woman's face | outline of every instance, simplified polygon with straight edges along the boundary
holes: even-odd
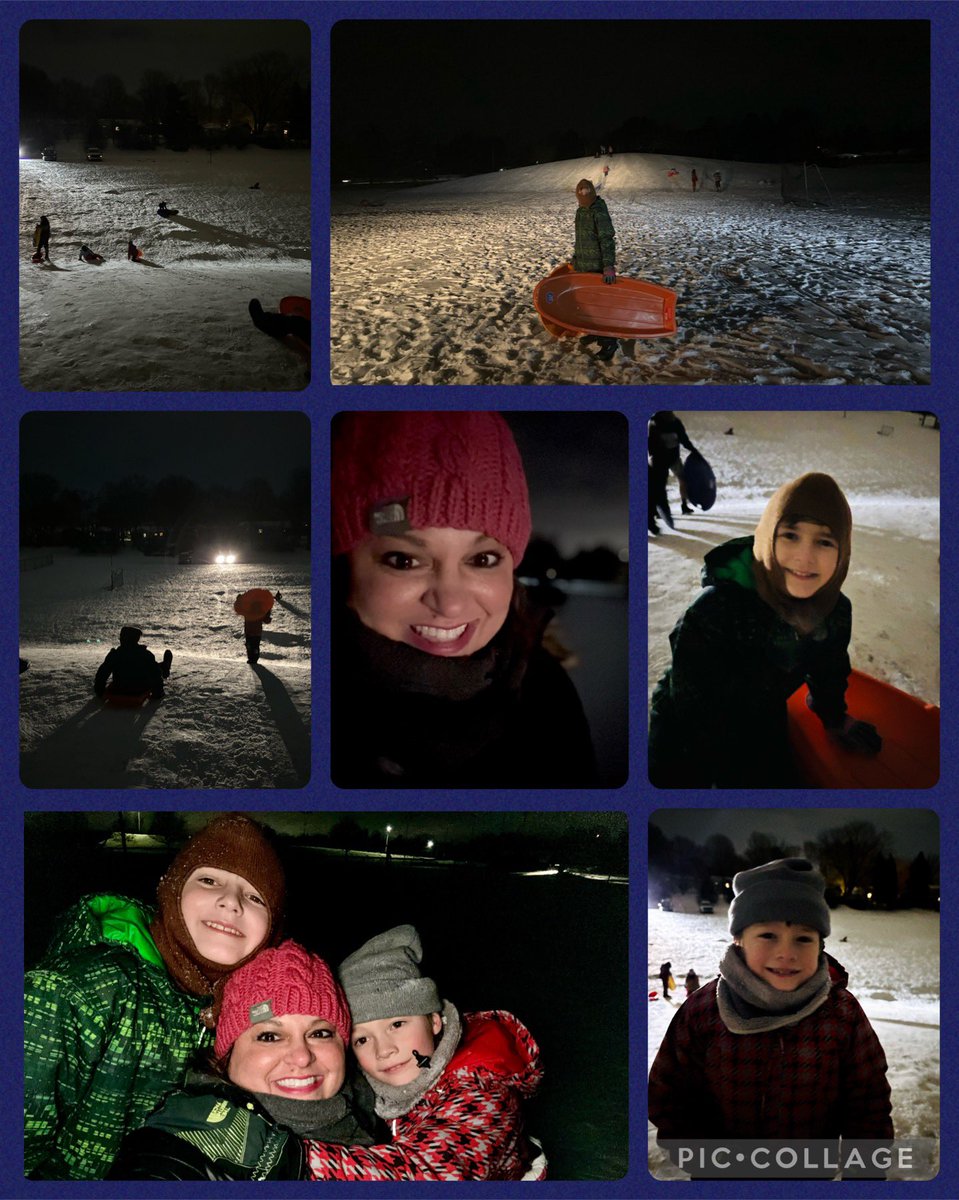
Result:
[[[776,530],[774,552],[776,561],[783,571],[787,590],[791,597],[799,599],[810,598],[831,579],[835,572],[839,561],[838,541],[827,526],[805,521],[792,523],[781,522]]]
[[[432,528],[387,536],[369,535],[349,554],[351,578],[349,602],[363,624],[391,640],[407,644],[432,655],[450,657],[471,655],[486,646],[501,629],[508,615],[513,589],[513,561],[510,552],[499,542],[483,533],[446,528]]]
[[[345,1077],[345,1046],[339,1034],[327,1020],[309,1015],[290,1014],[254,1024],[237,1038],[232,1048],[228,1068],[229,1079],[244,1090],[304,1100],[330,1099],[340,1091]]]
[[[217,868],[201,867],[190,873],[181,890],[180,907],[185,926],[200,956],[217,964],[232,965],[251,954],[261,945],[269,929],[269,911],[265,902],[253,886],[241,876]]]

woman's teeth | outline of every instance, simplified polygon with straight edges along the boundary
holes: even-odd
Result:
[[[310,1076],[301,1078],[288,1078],[276,1080],[276,1085],[290,1089],[303,1089],[315,1086],[319,1081],[318,1076]]]
[[[416,625],[412,627],[419,636],[433,640],[440,641],[452,641],[463,635],[467,628],[467,624],[462,625],[451,629],[421,625]]]

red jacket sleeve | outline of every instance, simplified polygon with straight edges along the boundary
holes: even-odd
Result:
[[[440,1097],[421,1114],[411,1114],[392,1144],[365,1148],[341,1146],[307,1139],[306,1146],[310,1178],[326,1180],[484,1180],[504,1176],[491,1173],[499,1163],[510,1158],[516,1142],[524,1139],[518,1099],[510,1089],[497,1085],[485,1087],[478,1083],[468,1089],[461,1087]]]

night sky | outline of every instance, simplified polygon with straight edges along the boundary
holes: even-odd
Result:
[[[281,51],[293,58],[308,58],[310,47],[309,29],[303,22],[274,20],[158,20],[32,20],[22,26],[20,36],[20,60],[45,72],[51,79],[68,78],[89,84],[104,74],[118,75],[130,91],[137,87],[145,70],[163,71],[178,79],[202,79],[205,74],[218,73],[226,63],[269,51]]]
[[[801,855],[804,842],[814,840],[820,832],[856,821],[869,822],[892,835],[892,854],[909,859],[922,852],[927,856],[940,854],[939,817],[930,810],[893,808],[871,808],[702,809],[665,809],[655,812],[649,820],[668,837],[684,836],[701,845],[713,834],[723,834],[730,838],[738,852],[742,852],[751,832],[763,832],[797,846]]]
[[[563,555],[570,556],[581,550],[606,545],[617,554],[628,545],[628,425],[621,413],[505,412],[504,416],[510,425],[523,458],[530,494],[534,533],[555,543]]]
[[[222,485],[232,488],[254,478],[264,478],[279,492],[288,486],[291,472],[310,466],[310,431],[308,419],[300,413],[228,412],[224,413],[142,412],[46,413],[26,413],[20,425],[20,472],[51,474],[64,488],[95,492],[107,482],[138,474],[154,482],[168,475],[185,475],[200,486]]]
[[[821,133],[863,125],[879,137],[929,122],[929,23],[917,21],[729,20],[714,21],[344,21],[332,30],[332,126],[334,145],[369,141],[374,126],[391,138],[442,142],[472,130],[517,145],[571,129],[599,143],[630,118],[646,118],[694,128],[706,122],[732,122],[754,114],[774,118],[791,109],[811,110],[821,122]]]

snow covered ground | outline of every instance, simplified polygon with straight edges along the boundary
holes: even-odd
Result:
[[[110,591],[111,561],[107,556],[80,556],[74,551],[53,549],[53,564],[21,571],[20,652],[31,664],[20,680],[21,779],[36,788],[297,788],[306,785],[310,772],[310,562],[305,552],[227,566],[177,564],[176,558],[146,557],[134,552],[113,557],[112,567],[123,569],[123,586]],[[142,642],[159,658],[168,647],[174,655],[165,698],[137,710],[106,707],[92,693],[93,676],[124,624],[138,624],[144,631]],[[232,610],[236,594],[258,585],[282,594],[262,638],[260,661],[254,669],[246,663],[241,620]],[[22,555],[21,564],[45,553]]]
[[[845,967],[849,975],[849,989],[865,1010],[886,1053],[892,1097],[894,1131],[897,1138],[940,1137],[939,1022],[940,993],[939,914],[925,911],[877,912],[857,911],[841,906],[831,914],[832,931],[826,950]],[[648,1002],[648,1066],[652,1062],[668,1026],[685,996],[683,981],[690,967],[696,971],[702,985],[717,976],[718,963],[730,942],[725,905],[717,905],[714,915],[698,914],[692,895],[674,897],[674,913],[648,910],[649,990],[658,992],[656,1000]],[[687,1178],[656,1145],[654,1127],[649,1125],[649,1170],[658,1180]],[[669,960],[678,991],[667,1001],[662,1000],[659,965]]]
[[[668,491],[677,529],[648,539],[649,694],[670,662],[668,636],[678,618],[701,590],[700,572],[706,552],[728,539],[752,533],[768,499],[781,484],[811,469],[832,474],[847,495],[853,515],[852,560],[843,590],[853,605],[853,627],[850,654],[853,666],[933,704],[939,704],[939,430],[920,425],[917,414],[904,412],[701,411],[679,413],[690,439],[712,465],[717,479],[717,498],[713,509],[681,517],[676,483],[671,476]]]
[[[270,311],[284,295],[310,296],[310,156],[308,151],[222,150],[217,152],[123,151],[104,147],[104,162],[87,163],[82,144],[58,144],[59,162],[20,161],[20,379],[26,389],[46,391],[249,391],[301,389],[309,380],[305,359],[252,326],[248,302],[255,296]],[[42,213],[51,220],[50,265],[31,264],[33,230]],[[82,243],[106,257],[102,266],[87,265],[77,258]],[[161,199],[180,211],[178,217],[164,220],[155,213]],[[134,265],[125,258],[128,239],[143,251],[143,261]]]
[[[930,250],[928,168],[902,165],[822,171],[833,202],[820,207],[781,202],[779,166],[637,154],[550,163],[398,191],[341,188],[333,192],[331,244],[331,377],[333,383],[470,384],[929,383],[930,364]],[[610,363],[599,363],[573,339],[556,340],[547,333],[532,306],[533,286],[572,253],[576,182],[586,176],[600,186],[616,228],[619,273],[668,286],[678,293],[676,337],[627,342]],[[693,166],[702,180],[719,169],[724,190],[692,193],[689,182]],[[827,197],[815,174],[810,178],[820,197]],[[611,167],[603,185],[602,165]]]

